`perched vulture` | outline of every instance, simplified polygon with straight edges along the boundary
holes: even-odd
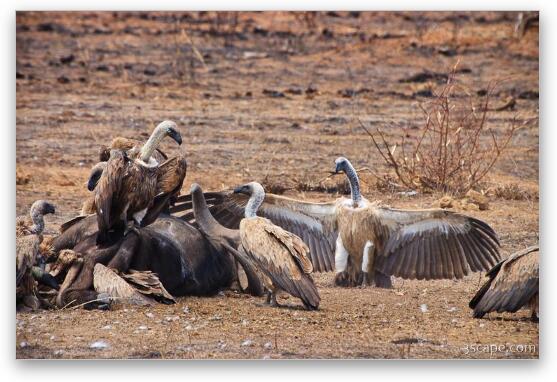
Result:
[[[275,295],[281,290],[301,299],[305,307],[310,310],[318,309],[320,298],[316,287],[310,275],[313,270],[312,264],[309,258],[309,248],[299,237],[273,224],[270,220],[256,216],[257,210],[263,201],[265,196],[263,188],[259,183],[253,182],[237,188],[234,192],[249,195],[244,217],[239,223],[239,246],[236,253],[235,249],[231,250],[237,257],[254,266],[262,275],[263,282],[268,290],[267,302],[274,306],[278,306]],[[207,225],[206,217],[195,215],[201,230]],[[190,191],[201,193],[200,187],[195,183]]]
[[[42,268],[37,266],[38,263],[45,263],[40,258],[40,245],[43,239],[42,233],[45,226],[44,219],[44,215],[55,213],[55,207],[47,201],[39,200],[32,204],[30,211],[30,216],[21,216],[16,219],[16,299],[21,300],[28,296],[34,295],[35,289],[35,279],[55,288],[57,285]]]
[[[538,316],[539,296],[539,246],[533,246],[513,254],[506,259],[501,261],[485,274],[489,279],[480,289],[469,303],[470,308],[473,309],[473,314],[475,318],[481,318],[487,313],[495,311],[500,312],[515,312],[527,305],[531,311],[531,316],[533,320],[537,320]]]
[[[374,280],[376,286],[391,287],[390,276],[421,280],[462,278],[471,272],[486,271],[500,261],[498,237],[490,226],[478,219],[442,209],[416,210],[393,209],[367,200],[362,197],[356,172],[348,160],[342,157],[337,159],[335,172],[344,172],[350,181],[351,198],[342,198],[326,203],[311,203],[271,194],[266,194],[258,211],[259,216],[267,218],[277,225],[300,237],[309,246],[313,271],[324,272],[336,270],[335,284],[340,285],[354,285],[362,280]],[[217,192],[205,194],[214,218],[228,228],[238,228],[248,201],[246,196],[228,192]],[[189,210],[191,206],[190,194],[178,198],[178,203],[169,211],[176,213]],[[190,221],[194,215],[188,211],[182,218]]]
[[[95,203],[99,232],[98,239],[99,243],[106,243],[109,238],[109,231],[122,223],[127,231],[135,225],[140,226],[149,209],[153,206],[158,189],[158,182],[162,166],[151,157],[161,140],[166,136],[172,137],[178,144],[182,143],[181,137],[176,128],[176,124],[171,121],[165,121],[158,125],[149,139],[138,151],[137,147],[127,152],[119,150],[111,150],[110,157],[95,189]],[[128,221],[132,221],[132,226],[128,225]]]

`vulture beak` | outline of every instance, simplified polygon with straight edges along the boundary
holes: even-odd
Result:
[[[46,203],[45,208],[45,213],[43,214],[55,214],[55,206],[49,203]]]
[[[177,130],[173,128],[169,128],[168,131],[168,136],[170,137],[178,143],[178,145],[181,145],[182,143],[182,139],[180,134]]]
[[[246,186],[243,185],[241,186],[236,187],[233,191],[233,193],[246,193]]]

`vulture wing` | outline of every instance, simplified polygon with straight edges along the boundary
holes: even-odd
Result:
[[[16,240],[16,286],[20,285],[24,277],[35,263],[36,257],[39,251],[40,240],[38,236],[34,235],[29,235],[25,236],[19,237]]]
[[[124,177],[127,175],[127,169],[129,161],[126,157],[124,152],[115,150],[111,150],[111,155],[106,168],[101,177],[95,190],[95,200],[97,217],[99,232],[105,232],[110,229],[115,218],[119,218],[120,211],[114,211],[114,207],[121,191]],[[126,206],[119,206],[123,209]]]
[[[115,272],[111,269],[99,263],[94,266],[93,277],[93,282],[94,288],[97,293],[107,293],[112,297],[118,299],[115,301],[123,300],[129,303],[137,305],[150,305],[154,302],[150,298],[139,292]]]
[[[485,314],[494,311],[501,312],[505,311],[510,312],[515,312],[528,303],[539,290],[539,246],[534,246],[514,254],[500,262],[487,273],[489,279],[480,289],[470,302],[469,305],[474,311],[474,317],[481,318]]]
[[[376,207],[372,207],[370,218],[384,235],[384,248],[378,248],[378,255],[376,259],[376,268],[384,274],[410,279],[443,279],[462,278],[470,272],[487,271],[500,260],[499,249],[499,242],[496,234],[490,226],[480,220],[453,212],[440,209],[423,210],[417,211]]]
[[[146,226],[155,221],[158,216],[163,210],[167,210],[170,204],[174,202],[175,198],[179,195],[187,172],[187,162],[183,151],[180,155],[167,160],[158,167],[159,174],[157,178],[157,194],[152,205],[149,208],[144,218],[142,219],[141,226]]]
[[[306,271],[311,270],[307,256],[307,246],[299,244],[299,238],[293,239],[294,235],[275,226],[268,219],[260,218],[242,220],[240,227],[240,232],[242,247],[246,253],[255,264],[273,283],[277,287],[302,300],[306,306],[314,309],[318,307],[320,299],[317,289],[311,277]]]
[[[142,271],[130,270],[128,274],[123,274],[120,276],[142,294],[150,297],[161,303],[168,304],[176,303],[174,297],[166,290],[156,274],[150,271]]]
[[[335,245],[338,233],[336,219],[336,203],[316,203],[306,202],[272,194],[266,193],[264,201],[257,212],[259,216],[267,218],[280,227],[298,236],[309,246],[312,265],[315,272],[325,272],[334,271],[335,263],[334,259]],[[228,192],[209,192],[204,194],[211,213],[218,222],[228,228],[238,229],[240,222],[244,217],[244,210],[249,198],[245,195]],[[192,222],[194,217],[191,211],[191,195],[185,195],[178,198],[176,205],[170,209],[171,214],[186,211],[182,218]]]

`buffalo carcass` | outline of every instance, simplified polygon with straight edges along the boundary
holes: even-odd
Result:
[[[221,253],[211,245],[196,227],[178,218],[161,213],[155,222],[146,227],[131,231],[126,236],[121,232],[115,232],[110,243],[104,246],[98,246],[96,242],[97,230],[97,222],[94,214],[76,222],[59,235],[52,243],[52,250],[55,254],[64,249],[72,249],[81,255],[83,260],[78,271],[72,276],[73,280],[65,280],[65,286],[61,289],[58,304],[63,306],[83,304],[87,308],[93,308],[104,302],[97,302],[98,294],[93,288],[93,271],[95,264],[100,263],[120,272],[126,272],[131,269],[140,271],[148,270],[157,274],[164,287],[174,296],[186,296],[190,295],[203,296],[213,295],[222,289],[229,288],[237,279],[237,269],[233,259],[229,254]],[[246,292],[257,295],[262,294],[262,288],[258,277],[247,264],[244,268],[248,282]]]

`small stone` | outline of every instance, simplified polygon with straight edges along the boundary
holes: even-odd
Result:
[[[421,309],[422,313],[424,313],[428,312],[428,308],[427,304],[421,304],[420,307],[420,311]]]
[[[103,330],[111,330],[112,328],[112,326],[110,325],[106,325],[101,328]]]
[[[456,307],[452,307],[447,310],[449,312],[453,312],[457,311],[457,308]]]
[[[143,325],[142,325],[137,328],[140,330],[148,330],[148,327]]]
[[[91,342],[90,348],[95,349],[105,349],[109,347],[108,343],[104,342],[106,341],[99,340],[101,341],[96,341],[92,343]]]
[[[272,343],[270,342],[268,342],[264,344],[264,348],[268,350],[272,349],[273,347]]]
[[[63,355],[64,353],[64,351],[59,349],[59,350],[54,351],[54,355],[59,356]]]
[[[252,346],[253,342],[254,341],[247,339],[249,340],[244,340],[246,341],[242,342],[241,346],[244,347]]]
[[[148,312],[144,314],[149,318],[153,318],[154,316],[154,314],[150,312]]]
[[[20,346],[21,348],[25,348],[29,346],[29,343],[25,341],[23,341],[20,343]]]
[[[183,309],[183,313],[186,314],[190,313],[189,307],[187,306],[186,305]]]

